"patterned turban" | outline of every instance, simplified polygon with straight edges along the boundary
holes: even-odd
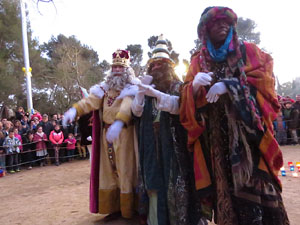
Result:
[[[225,7],[213,6],[215,7],[207,7],[203,12],[200,19],[197,30],[199,39],[202,40],[205,35],[206,31],[207,33],[207,28],[210,28],[213,23],[214,22],[219,19],[224,19],[231,25],[235,28],[237,23],[237,16],[231,8]]]

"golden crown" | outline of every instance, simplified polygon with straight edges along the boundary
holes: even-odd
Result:
[[[113,61],[112,65],[115,66],[113,65],[118,65],[126,67],[129,67],[130,65],[130,52],[125,50],[121,50],[120,49],[116,50],[112,55],[112,59],[113,57],[112,61]]]

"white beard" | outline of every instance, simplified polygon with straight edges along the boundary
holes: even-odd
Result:
[[[123,90],[126,84],[130,83],[132,79],[131,74],[127,71],[122,73],[118,72],[110,72],[106,78],[106,82],[105,82],[108,86],[109,89],[113,89],[114,90],[119,91]],[[115,76],[117,75],[115,74],[121,74],[119,75]]]

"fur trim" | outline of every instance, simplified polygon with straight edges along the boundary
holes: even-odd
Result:
[[[122,90],[120,94],[117,98],[118,99],[122,99],[127,96],[135,96],[139,89],[137,85],[127,84],[123,90]]]
[[[108,86],[104,81],[99,84],[94,85],[90,88],[89,93],[94,95],[100,98],[101,98],[105,95],[104,94],[103,88],[106,91],[108,91]]]

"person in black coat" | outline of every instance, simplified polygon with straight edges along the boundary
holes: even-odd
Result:
[[[34,142],[33,141],[34,132],[30,130],[25,134],[22,139],[23,143],[23,150],[22,159],[22,163],[26,163],[28,169],[32,169],[32,166],[35,159],[36,151],[35,153],[36,146]]]
[[[87,138],[92,136],[92,111],[91,113],[81,116],[78,121],[78,134],[80,134],[76,136],[76,138],[80,137],[80,139],[77,143],[77,147],[81,158],[86,158],[86,154],[85,150],[87,146],[90,155],[91,150],[91,146],[92,142],[88,140],[89,139]]]

